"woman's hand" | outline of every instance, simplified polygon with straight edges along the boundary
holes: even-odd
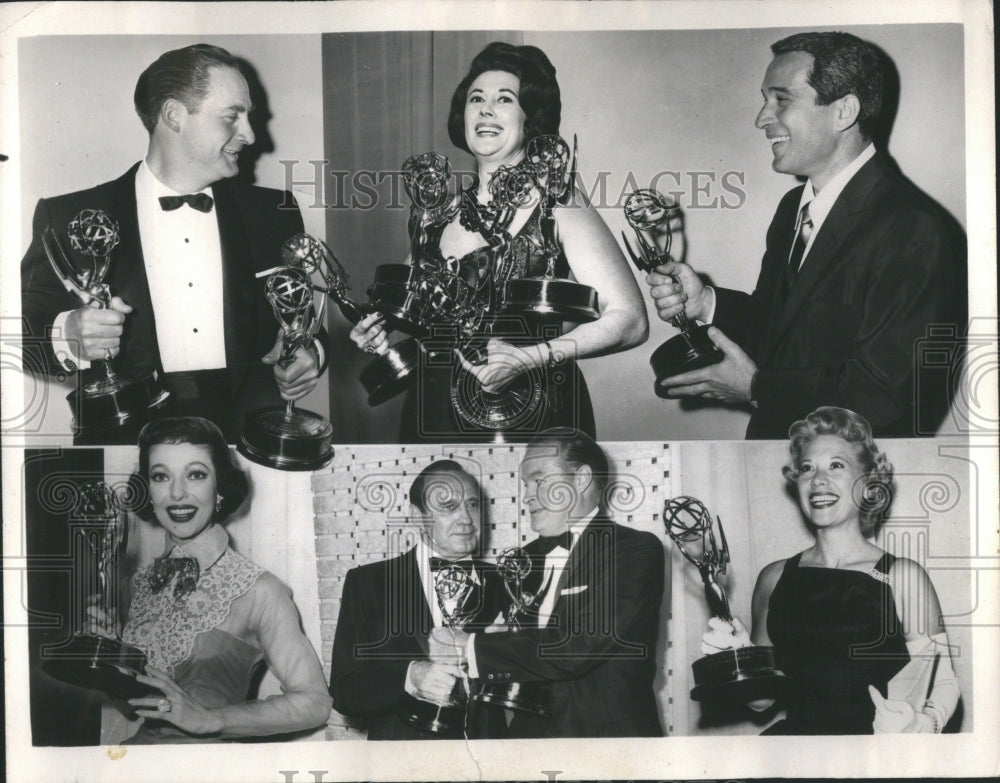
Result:
[[[466,359],[457,348],[456,353],[463,368],[474,375],[486,392],[496,394],[500,392],[519,375],[540,364],[542,351],[540,347],[532,346],[526,350],[499,339],[491,338],[487,345],[487,361],[480,364],[474,364]]]
[[[95,594],[87,597],[86,615],[84,633],[109,638],[120,638],[121,630],[117,618],[117,610],[113,607],[105,609],[100,605],[101,597]]]
[[[711,617],[708,622],[711,630],[703,635],[701,649],[703,654],[708,655],[731,649],[737,649],[753,645],[749,634],[739,618],[734,618],[731,623],[716,617]]]
[[[900,699],[885,699],[874,686],[869,685],[868,689],[872,700],[875,706],[875,715],[873,723],[874,733],[935,733],[937,728],[933,717],[923,712],[918,712],[908,701]]]
[[[130,699],[129,704],[136,708],[136,714],[142,717],[158,719],[168,722],[189,733],[197,735],[210,735],[219,733],[224,729],[223,721],[216,711],[203,707],[190,697],[164,672],[151,666],[147,666],[147,675],[136,675],[137,682],[152,686],[163,693],[164,697],[143,697]]]
[[[361,320],[352,329],[350,333],[351,340],[360,348],[369,353],[384,355],[388,350],[388,334],[386,329],[384,316],[380,313],[372,313]]]

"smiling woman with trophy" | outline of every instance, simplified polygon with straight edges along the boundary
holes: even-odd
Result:
[[[411,216],[411,263],[425,290],[432,289],[430,326],[416,386],[407,392],[399,438],[404,442],[464,438],[495,441],[525,440],[546,427],[571,424],[594,435],[594,416],[588,392],[575,360],[621,351],[641,343],[649,331],[641,296],[615,240],[594,209],[573,188],[574,156],[558,134],[561,111],[560,93],[553,65],[539,48],[494,42],[479,53],[453,95],[447,129],[454,145],[475,155],[477,176],[472,186],[451,196],[445,188],[429,188],[439,196],[428,203],[426,184],[448,180],[447,161],[430,153],[411,159],[403,171],[414,206]],[[383,352],[392,322],[373,314],[360,321],[350,334],[364,350]]]
[[[758,577],[752,601],[753,624],[749,633],[738,618],[713,617],[701,647],[705,653],[739,652],[754,645],[773,645],[775,662],[787,676],[786,692],[779,705],[787,708],[787,716],[764,733],[790,735],[900,733],[941,733],[958,704],[959,691],[937,594],[923,567],[910,559],[890,555],[870,540],[887,513],[892,495],[892,466],[873,441],[869,422],[850,410],[823,406],[790,427],[791,464],[783,469],[816,543],[792,557],[766,565]],[[771,708],[773,700],[747,694],[751,708],[761,711]]]
[[[302,631],[297,610],[289,591],[275,576],[232,549],[224,523],[245,501],[250,491],[246,475],[237,468],[218,427],[198,417],[166,417],[145,425],[139,438],[139,468],[132,478],[134,509],[141,518],[156,522],[166,533],[165,551],[149,566],[139,569],[132,578],[132,596],[120,640],[145,655],[145,667],[134,675],[134,682],[147,692],[129,699],[128,704],[144,721],[129,743],[152,744],[217,742],[248,737],[286,735],[323,726],[330,712],[330,701],[317,655]],[[264,663],[280,682],[282,695],[260,700],[248,698]],[[90,613],[100,627],[107,618],[95,609]]]

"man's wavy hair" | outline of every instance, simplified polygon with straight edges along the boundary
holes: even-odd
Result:
[[[414,480],[409,491],[409,502],[423,514],[427,514],[431,508],[428,499],[435,499],[435,506],[443,499],[456,495],[465,490],[457,476],[468,477],[476,487],[481,499],[483,492],[479,481],[473,476],[456,460],[442,459],[431,463],[422,470]]]
[[[503,71],[517,76],[520,81],[518,100],[525,114],[524,144],[539,135],[558,134],[561,117],[561,99],[560,90],[556,77],[556,70],[542,50],[533,46],[516,46],[502,42],[489,43],[473,60],[468,73],[459,84],[452,97],[448,123],[449,137],[455,146],[465,151],[470,152],[465,136],[464,114],[468,91],[473,82],[483,73],[490,71]]]
[[[884,86],[886,78],[883,60],[874,47],[856,36],[841,32],[808,32],[790,36],[778,41],[770,47],[774,56],[799,51],[811,54],[814,60],[808,78],[808,83],[816,91],[818,105],[827,105],[849,94],[854,94],[860,102],[859,127],[865,138],[871,138],[874,127],[882,110]]]
[[[608,458],[602,447],[583,431],[567,427],[554,427],[543,431],[532,438],[527,444],[527,448],[553,448],[560,462],[572,471],[584,466],[590,467],[595,489],[599,492],[599,506],[602,512],[606,510],[606,493],[610,477],[610,468]]]
[[[217,483],[217,492],[221,497],[214,519],[221,522],[239,508],[249,495],[249,484],[246,474],[236,466],[222,432],[213,422],[199,417],[188,416],[158,418],[145,425],[139,434],[139,469],[129,478],[130,493],[133,497],[132,509],[141,518],[147,521],[156,521],[152,506],[149,487],[150,452],[153,446],[164,444],[180,444],[185,443],[208,447]]]
[[[162,106],[169,99],[179,100],[191,114],[197,112],[207,93],[211,67],[228,67],[240,71],[240,64],[227,50],[208,44],[197,44],[164,53],[141,74],[137,82],[134,94],[135,109],[147,131],[151,134],[156,126]]]
[[[853,499],[858,507],[862,533],[867,537],[873,536],[888,514],[893,497],[893,468],[885,453],[880,451],[874,442],[871,428],[867,420],[855,412],[838,407],[826,406],[816,409],[803,420],[796,421],[789,428],[791,464],[784,466],[783,473],[788,483],[795,485],[800,474],[800,466],[807,446],[820,435],[832,435],[838,437],[855,446],[860,459],[864,479],[853,489]]]

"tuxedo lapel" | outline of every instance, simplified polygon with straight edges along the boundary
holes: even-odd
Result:
[[[256,332],[253,282],[248,274],[251,256],[242,216],[231,190],[223,184],[217,183],[212,187],[219,232],[223,273],[223,308],[226,361],[232,381],[239,382],[248,367],[259,362],[260,357],[252,355],[253,336]],[[276,267],[281,263],[277,257],[274,261]]]
[[[844,188],[819,230],[797,276],[782,305],[773,309],[772,324],[758,362],[769,360],[778,344],[799,311],[807,302],[812,293],[829,271],[845,259],[839,251],[852,232],[855,224],[876,184],[887,170],[885,162],[877,154],[872,160],[865,164]],[[794,230],[788,232],[789,238],[788,245],[781,257],[786,263],[793,236]]]
[[[559,592],[549,623],[557,616],[564,612],[569,602],[579,596],[584,596],[591,586],[596,569],[609,566],[605,561],[605,553],[610,544],[610,537],[613,533],[613,523],[601,516],[596,516],[582,531],[571,552],[566,566],[560,575],[554,588]],[[571,589],[573,593],[563,593]]]
[[[135,164],[128,172],[113,183],[111,212],[120,225],[120,243],[115,250],[110,285],[112,294],[119,297],[133,308],[133,314],[126,322],[125,331],[126,351],[130,361],[134,366],[152,367],[162,372],[159,355],[155,318],[149,291],[138,221],[135,187],[135,178],[139,164]]]

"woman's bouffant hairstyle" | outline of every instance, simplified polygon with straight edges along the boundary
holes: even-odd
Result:
[[[459,84],[452,97],[448,123],[449,137],[455,146],[465,151],[470,152],[465,136],[464,114],[468,91],[473,82],[483,73],[490,71],[503,71],[517,76],[520,81],[518,100],[525,114],[524,135],[525,144],[538,135],[558,134],[561,117],[561,99],[559,86],[556,77],[556,70],[542,50],[533,46],[516,46],[502,42],[493,42],[486,46],[472,61],[469,72]]]
[[[191,114],[197,112],[207,93],[212,67],[228,67],[240,71],[240,63],[225,49],[207,44],[197,44],[164,53],[139,76],[134,93],[134,103],[136,111],[148,132],[152,133],[156,126],[162,106],[169,99],[180,100]]]
[[[236,466],[224,437],[218,427],[212,422],[200,417],[166,417],[152,421],[144,426],[139,435],[139,469],[130,478],[134,502],[131,507],[139,517],[147,521],[156,521],[152,507],[148,481],[150,452],[153,446],[163,444],[180,444],[185,443],[209,447],[217,482],[217,493],[222,497],[215,515],[216,521],[225,519],[242,505],[249,494],[249,484],[246,474]]]
[[[833,435],[855,445],[859,454],[864,475],[864,487],[859,487],[854,499],[858,506],[862,533],[867,537],[873,536],[888,514],[893,497],[893,468],[886,454],[880,451],[874,442],[871,428],[867,420],[855,412],[838,407],[827,406],[816,409],[802,420],[796,422],[789,428],[791,463],[783,468],[783,475],[793,485],[799,477],[799,467],[808,444],[820,435]]]

